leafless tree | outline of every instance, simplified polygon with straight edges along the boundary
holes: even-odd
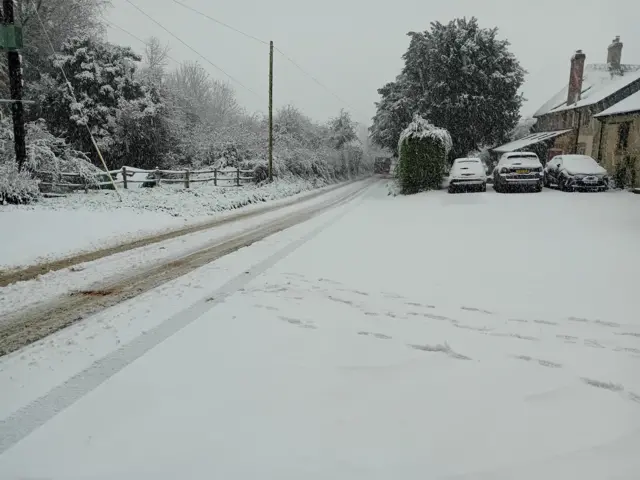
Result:
[[[149,81],[155,84],[160,84],[164,78],[168,60],[169,46],[167,45],[162,45],[157,37],[151,37],[148,41],[145,47],[144,56],[145,64],[143,73]]]

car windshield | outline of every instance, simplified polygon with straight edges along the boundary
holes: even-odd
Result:
[[[588,156],[567,156],[562,158],[562,164],[567,168],[573,170],[592,170],[599,167],[596,161],[592,158]]]
[[[533,167],[537,167],[541,165],[540,160],[535,156],[527,156],[524,155],[520,156],[511,156],[501,159],[500,164],[503,165],[520,165]]]

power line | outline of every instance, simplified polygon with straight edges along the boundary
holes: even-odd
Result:
[[[153,18],[130,0],[124,0],[131,5],[150,20],[188,48],[200,57],[205,61],[218,70],[226,76],[231,80],[239,85],[243,88],[262,99],[262,96],[257,93],[229,74],[227,72],[200,53],[164,26]]]
[[[324,89],[335,98],[339,101],[353,110],[355,110],[351,105],[323,84],[315,77],[300,66],[297,62],[287,55],[280,49],[278,47],[274,47],[276,51],[280,54],[297,68],[304,74],[310,78],[317,84]]]
[[[270,43],[257,37],[242,31],[205,13],[198,10],[177,0],[172,0],[177,4],[212,21],[229,29],[246,37],[266,45]]]
[[[149,42],[142,39],[129,31],[118,25],[109,20],[107,20],[103,17],[101,17],[104,22],[108,25],[121,31],[127,34],[133,38],[137,40],[146,46],[150,46]],[[166,57],[181,65],[184,63],[171,56],[167,53],[164,53]]]
[[[269,42],[263,40],[255,36],[242,31],[203,12],[197,9],[185,4],[178,0],[173,0],[173,2],[191,11],[208,19],[233,31],[262,44],[269,45]],[[313,80],[318,85],[344,105],[355,111],[356,109],[326,86],[315,77],[299,65],[294,59],[287,55],[280,49],[274,46],[275,50],[304,74]]]

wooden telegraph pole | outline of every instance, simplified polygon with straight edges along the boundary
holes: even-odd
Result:
[[[14,130],[14,139],[16,159],[19,171],[21,169],[26,159],[25,131],[24,118],[24,108],[22,97],[23,82],[22,77],[21,57],[18,51],[22,46],[22,31],[21,27],[15,25],[14,0],[3,0],[3,15],[0,15],[0,19],[3,23],[0,26],[0,48],[7,50],[8,70],[10,85],[12,115]]]
[[[268,150],[268,171],[269,181],[273,182],[273,47],[273,41],[270,41],[269,68],[269,104],[268,121],[269,125],[268,127],[269,131]]]

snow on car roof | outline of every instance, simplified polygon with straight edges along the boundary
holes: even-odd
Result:
[[[593,164],[598,165],[596,161],[592,157],[585,155],[575,155],[562,155],[562,162],[564,166],[569,167],[578,168],[582,168],[586,167],[590,169],[595,165]]]

